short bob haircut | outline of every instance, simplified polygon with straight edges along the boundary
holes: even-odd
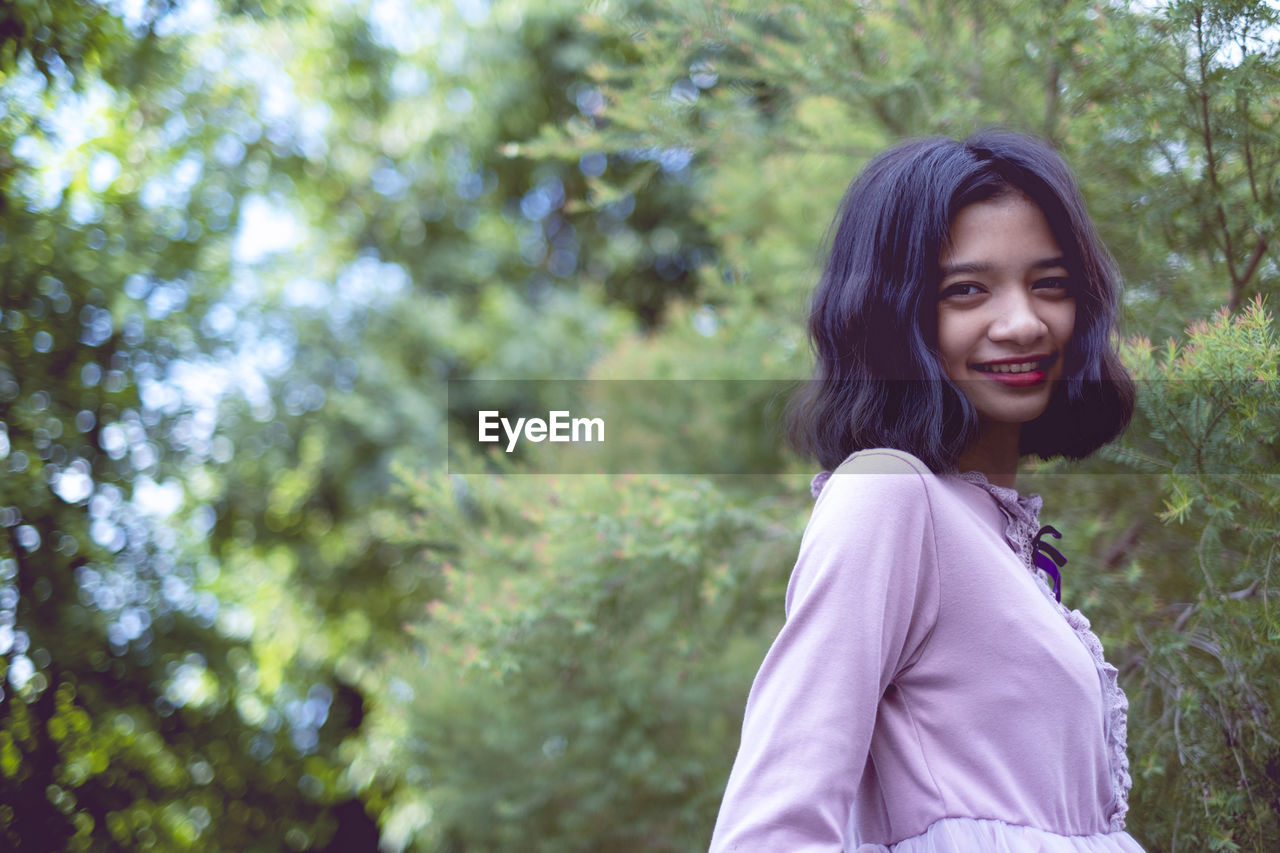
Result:
[[[1021,429],[1020,454],[1081,459],[1124,432],[1132,413],[1135,388],[1111,344],[1117,309],[1117,272],[1088,215],[1069,169],[1054,151],[1038,139],[1003,130],[987,130],[962,141],[936,137],[908,141],[876,156],[848,188],[829,234],[830,251],[810,308],[809,331],[816,358],[814,377],[790,402],[787,428],[794,447],[833,469],[853,452],[877,446],[909,451],[938,473],[956,470],[957,458],[978,432],[979,420],[973,406],[943,370],[937,346],[937,309],[940,263],[954,218],[967,205],[1014,195],[1024,195],[1040,207],[1063,253],[1076,303],[1075,327],[1064,355],[1064,372],[1044,413]]]

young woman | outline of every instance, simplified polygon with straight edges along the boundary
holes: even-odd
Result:
[[[1086,618],[1057,601],[1058,563],[1037,518],[1042,499],[1013,490],[1020,455],[1084,457],[1122,432],[1132,411],[1133,388],[1111,345],[1116,308],[1116,276],[1063,161],[1040,141],[1007,132],[986,132],[964,141],[930,139],[908,142],[875,158],[848,189],[834,228],[831,252],[813,301],[809,328],[817,354],[815,378],[793,411],[792,439],[834,472],[814,478],[815,507],[787,590],[785,624],[763,663],[748,699],[741,743],[712,840],[713,851],[894,851],[898,853],[1133,853],[1142,849],[1123,829],[1130,781],[1125,748],[1127,702]]]

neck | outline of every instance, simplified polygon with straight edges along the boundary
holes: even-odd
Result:
[[[1015,488],[1019,456],[1018,452],[1021,424],[983,422],[978,436],[960,455],[957,461],[959,470],[972,470],[981,472],[990,483],[1007,488]]]

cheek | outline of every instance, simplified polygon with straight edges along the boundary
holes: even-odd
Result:
[[[939,315],[937,335],[938,347],[942,368],[947,375],[953,378],[959,376],[966,366],[970,348],[966,326],[962,319],[942,311]]]
[[[1056,312],[1051,321],[1054,336],[1058,344],[1064,348],[1074,334],[1076,314],[1076,305],[1074,300],[1067,300],[1060,306],[1060,310]]]

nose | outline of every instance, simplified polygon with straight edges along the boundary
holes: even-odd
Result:
[[[987,335],[990,340],[997,342],[1010,343],[1020,346],[1029,346],[1040,340],[1048,331],[1047,325],[1037,312],[1031,295],[1021,288],[1006,292],[1005,296],[995,305],[995,313],[988,327]]]

